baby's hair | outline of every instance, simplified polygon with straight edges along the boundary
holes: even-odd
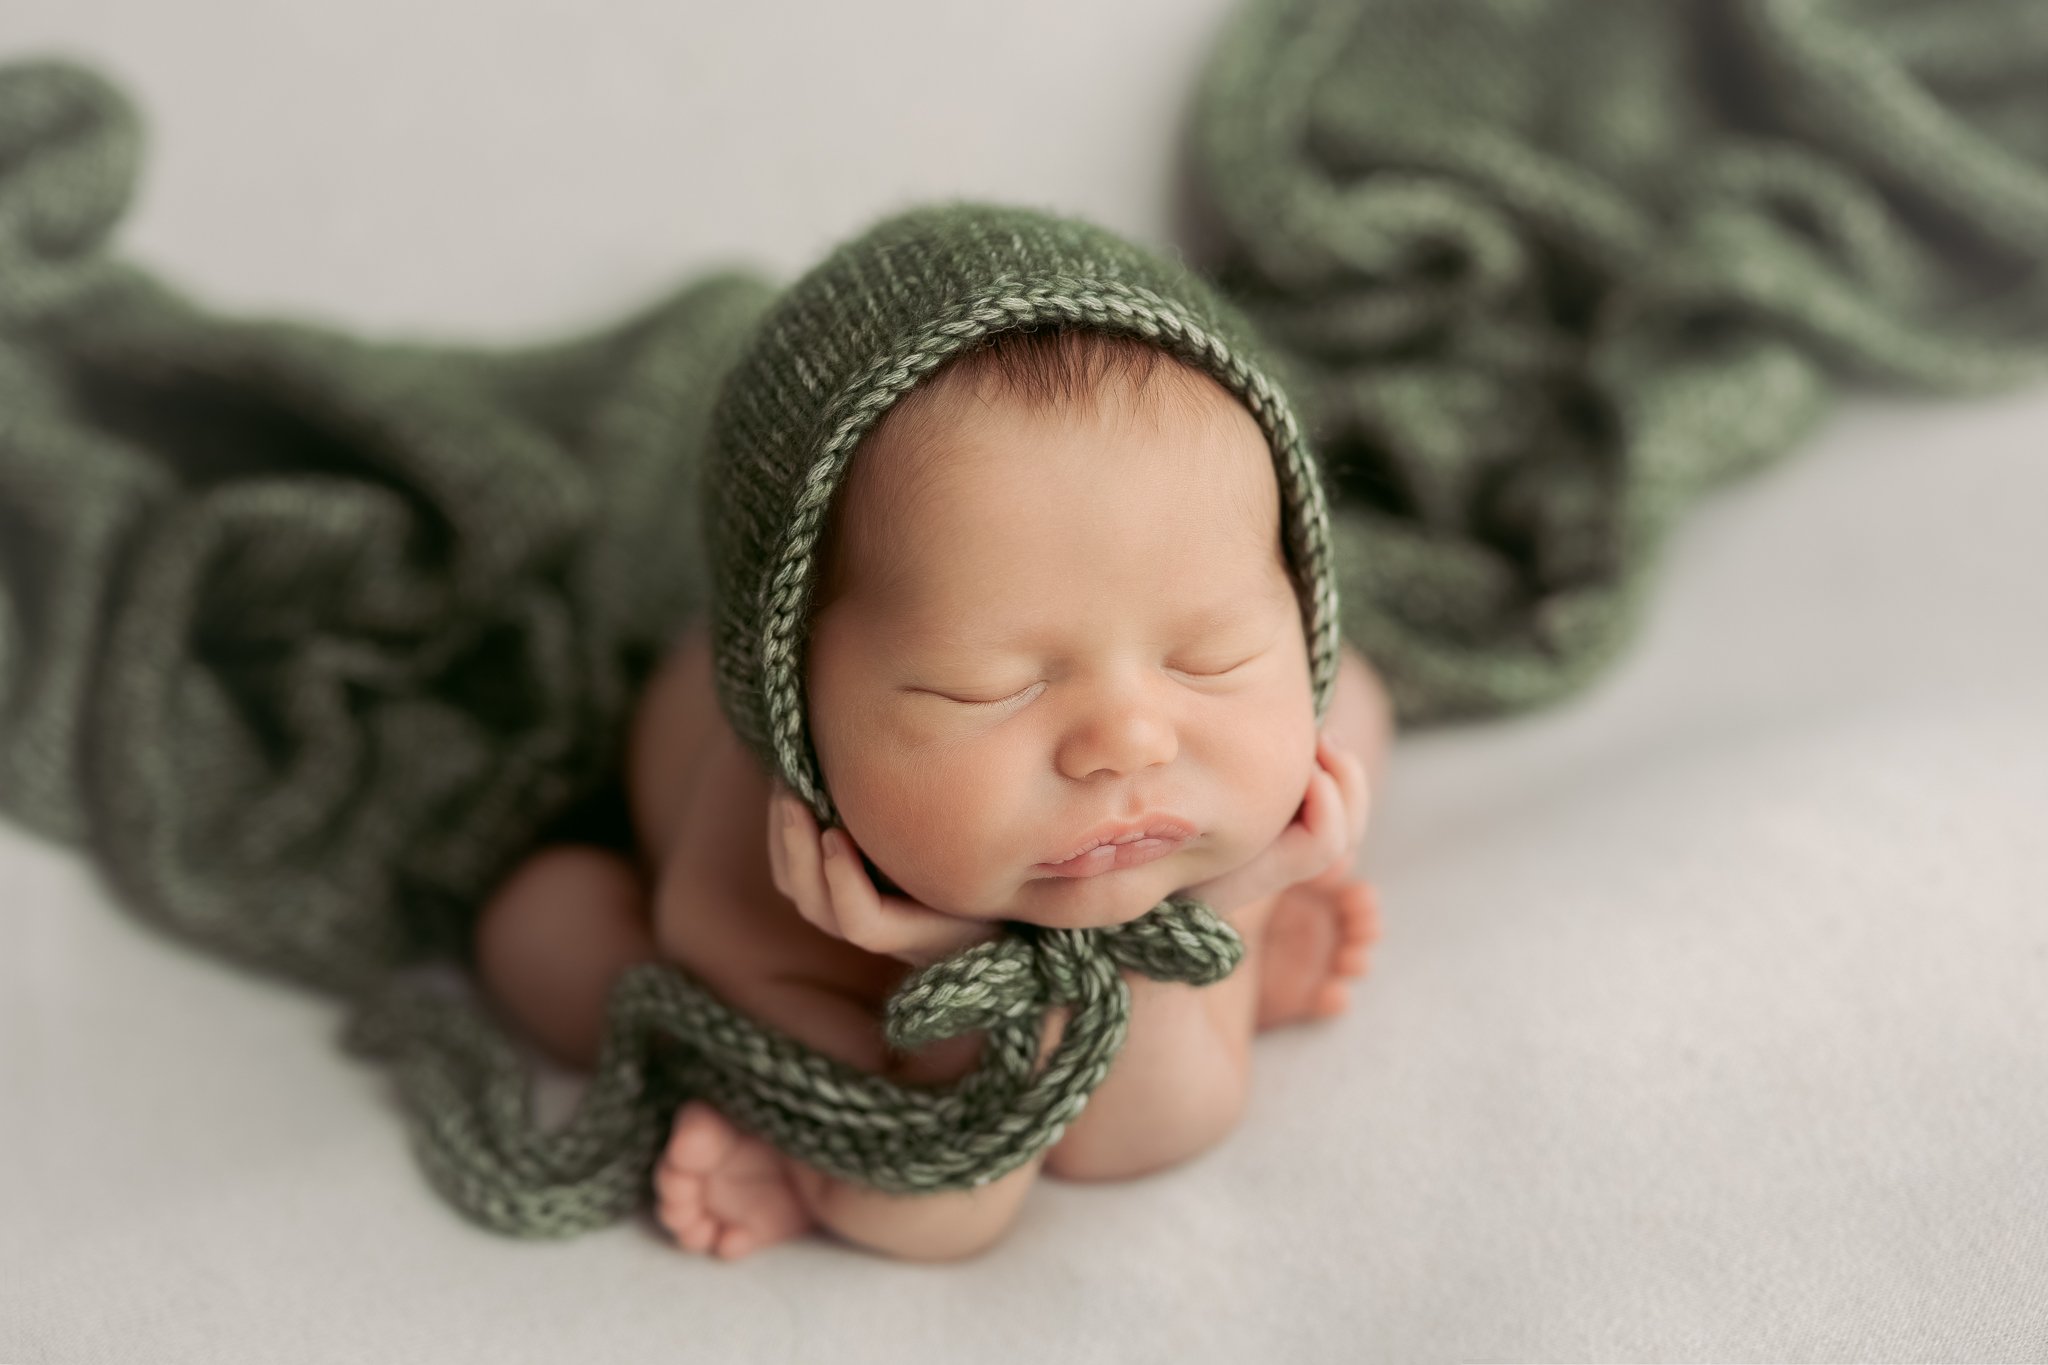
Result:
[[[859,500],[866,525],[899,525],[950,469],[935,457],[945,448],[936,438],[948,413],[963,401],[988,402],[991,396],[1018,400],[1034,411],[1078,407],[1097,410],[1112,396],[1123,399],[1127,416],[1162,403],[1186,412],[1198,410],[1202,387],[1221,387],[1211,376],[1135,335],[1054,324],[1011,329],[987,336],[957,352],[896,402],[860,441],[818,541],[818,573],[811,612],[821,612],[845,591],[847,508]],[[891,458],[862,460],[860,452],[887,441]],[[1301,580],[1290,562],[1287,572],[1299,592]],[[872,570],[887,578],[888,564]]]
[[[1162,373],[1181,384],[1172,392],[1181,393],[1188,381],[1202,376],[1157,346],[1132,335],[1092,329],[1049,325],[1001,331],[956,354],[914,393],[930,393],[936,380],[940,387],[964,387],[978,396],[986,385],[1007,396],[1021,398],[1034,408],[1098,401],[1112,375],[1133,395],[1149,391]]]

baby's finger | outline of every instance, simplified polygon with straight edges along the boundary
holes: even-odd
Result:
[[[766,839],[770,861],[771,877],[776,889],[785,896],[794,899],[788,871],[789,858],[784,833],[787,821],[783,802],[780,797],[771,797],[767,804],[767,818]]]
[[[801,801],[786,798],[783,803],[790,817],[782,833],[789,889],[785,892],[797,906],[805,919],[827,933],[839,936],[840,930],[822,865],[819,836],[814,818]]]
[[[879,895],[854,851],[850,840],[843,830],[833,830],[821,842],[822,872],[834,917],[848,941],[853,941],[861,926],[873,926],[880,918]]]
[[[1302,875],[1305,879],[1322,871],[1343,854],[1345,832],[1341,797],[1335,782],[1328,773],[1319,769],[1312,777],[1304,802],[1302,822],[1310,837],[1303,851],[1304,863]]]
[[[1335,775],[1342,796],[1347,817],[1347,848],[1355,846],[1362,841],[1369,825],[1372,801],[1372,795],[1366,769],[1362,760],[1348,750],[1339,752],[1339,762]]]
[[[1321,766],[1312,774],[1304,805],[1302,822],[1319,835],[1326,834],[1333,821],[1341,822],[1342,810],[1341,792],[1331,772]]]
[[[1364,762],[1350,750],[1324,735],[1318,738],[1318,763],[1335,781],[1342,800],[1346,831],[1346,848],[1353,848],[1362,841],[1369,822],[1371,796]]]

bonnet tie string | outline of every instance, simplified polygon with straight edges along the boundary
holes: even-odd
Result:
[[[363,1003],[346,1032],[351,1050],[391,1061],[422,1165],[440,1190],[473,1218],[503,1233],[562,1237],[604,1225],[640,1206],[675,1109],[688,1098],[704,1098],[740,1127],[830,1175],[894,1193],[928,1193],[981,1186],[1021,1166],[1056,1142],[1106,1075],[1127,1034],[1131,998],[1120,971],[1199,986],[1223,979],[1243,960],[1241,936],[1198,899],[1172,897],[1133,922],[1097,929],[1065,930],[1015,923],[1004,935],[914,972],[886,1004],[885,1029],[890,1045],[906,1051],[979,1030],[988,1040],[975,1070],[946,1088],[912,1088],[860,1071],[732,1010],[676,964],[652,961],[627,970],[613,986],[597,1068],[572,1117],[550,1131],[536,1121],[527,1065],[474,1000],[437,992],[421,979],[398,979]],[[1048,1012],[1070,1009],[1058,1042],[1040,1067],[1037,1052]]]

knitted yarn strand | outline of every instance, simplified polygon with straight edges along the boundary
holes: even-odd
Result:
[[[907,1088],[845,1065],[734,1011],[670,963],[646,963],[623,974],[609,996],[607,1026],[594,1076],[572,1119],[548,1133],[535,1122],[524,1061],[471,1002],[416,982],[397,982],[353,1018],[346,1040],[360,1055],[389,1058],[415,1124],[415,1147],[430,1178],[453,1203],[490,1228],[522,1236],[565,1236],[602,1226],[640,1205],[672,1111],[688,1096],[708,1099],[737,1124],[831,1175],[900,1194],[978,1187],[1015,1169],[1055,1142],[1105,1076],[1126,1035],[1131,997],[1119,970],[1202,986],[1223,978],[1243,959],[1242,939],[1198,902],[1178,898],[1134,922],[1097,930],[1046,930],[1028,926],[912,974],[888,1003],[885,1024],[890,1045],[905,1051],[974,1031],[988,1035],[980,1064],[948,1088]],[[1041,1067],[1038,1051],[1048,1008],[1072,1006],[1059,1041]]]

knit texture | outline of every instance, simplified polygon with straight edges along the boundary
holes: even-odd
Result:
[[[1024,1164],[1057,1140],[1105,1076],[1128,1031],[1129,993],[1120,970],[1201,986],[1223,979],[1243,959],[1242,939],[1196,900],[1172,899],[1130,923],[1101,930],[1052,930],[1026,926],[913,974],[887,1003],[883,1028],[890,1045],[906,1051],[973,1031],[986,1034],[981,1060],[971,1073],[948,1088],[908,1088],[856,1070],[732,1011],[686,973],[658,962],[624,972],[608,999],[608,1022],[591,1084],[567,1124],[544,1132],[533,1119],[523,1064],[501,1031],[466,1000],[400,977],[350,1021],[349,1043],[364,1054],[393,1058],[414,1121],[415,1147],[430,1178],[456,1205],[484,1225],[515,1235],[561,1235],[599,1226],[641,1205],[673,1111],[688,1097],[706,1098],[735,1123],[829,1174],[895,1193],[978,1187]],[[1045,1012],[1058,1005],[1072,1010],[1049,1057],[1038,1057]]]
[[[120,258],[113,241],[141,160],[139,119],[118,88],[72,62],[0,66],[0,811],[91,856],[124,904],[192,943],[343,996],[358,1046],[392,1056],[430,1169],[466,1209],[509,1232],[575,1232],[635,1205],[689,1056],[722,1056],[799,1112],[818,1095],[865,1101],[756,1034],[726,1049],[714,1008],[677,973],[621,981],[602,1069],[578,1118],[554,1133],[534,1127],[519,1055],[465,994],[420,990],[415,970],[465,962],[475,911],[520,857],[548,838],[629,841],[617,773],[632,699],[675,631],[712,603],[699,489],[720,387],[784,290],[752,272],[705,273],[607,327],[523,348],[392,342],[293,321],[225,318]],[[1638,619],[1662,537],[1702,492],[1780,457],[1823,412],[1834,379],[1973,393],[2037,377],[2048,362],[2048,17],[2041,6],[1862,0],[1247,0],[1220,39],[1195,101],[1188,257],[1251,324],[1324,469],[1342,633],[1381,668],[1406,728],[1552,703],[1596,678]],[[1025,940],[937,972],[924,985],[995,993],[989,979],[1029,978],[995,1013],[1064,992],[1062,945]],[[849,1158],[925,1177],[938,1142]],[[1067,1100],[1048,1092],[1018,1128],[1036,1142]],[[1152,965],[1199,978],[1229,957],[1215,950]],[[1200,915],[1147,918],[1169,943]]]
[[[1050,323],[1141,336],[1211,375],[1244,402],[1268,438],[1281,495],[1283,543],[1303,590],[1300,603],[1316,717],[1324,718],[1335,683],[1339,661],[1338,604],[1321,476],[1255,336],[1232,307],[1173,258],[1141,248],[1084,221],[1012,206],[965,202],[920,207],[891,216],[837,249],[780,297],[725,386],[715,412],[702,499],[713,586],[713,637],[720,702],[737,735],[829,826],[837,821],[810,738],[802,663],[810,600],[822,567],[815,556],[830,502],[861,439],[900,396],[966,346],[1002,331]]]
[[[1237,8],[1204,76],[1191,137],[1200,264],[1299,369],[1290,392],[1329,471],[1345,637],[1376,664],[1407,727],[1523,710],[1574,694],[1606,668],[1635,631],[1667,531],[1704,492],[1779,458],[1825,414],[1831,375],[1925,392],[1984,392],[2048,374],[2048,6],[1865,0],[1254,0]]]

